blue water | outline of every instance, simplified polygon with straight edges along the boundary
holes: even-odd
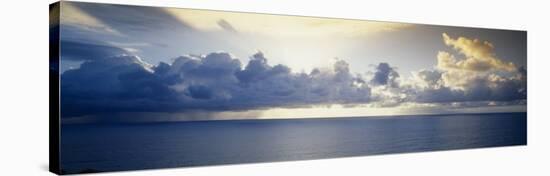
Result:
[[[62,125],[61,140],[61,168],[66,173],[91,172],[176,167],[295,160],[315,159],[397,153],[518,145],[526,145],[527,127],[526,113],[500,113],[494,114],[445,115],[353,118],[304,119],[282,120],[243,120],[126,124],[112,124]]]

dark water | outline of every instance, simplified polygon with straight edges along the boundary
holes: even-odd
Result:
[[[61,164],[63,172],[70,173],[175,167],[260,162],[313,159],[396,153],[517,145],[525,145],[527,129],[526,113],[501,113],[495,114],[416,116],[386,117],[279,120],[242,120],[138,124],[124,124],[108,125],[104,124],[86,125],[62,125],[61,146]]]

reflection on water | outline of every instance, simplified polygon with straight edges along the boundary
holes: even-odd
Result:
[[[67,173],[75,173],[85,171],[108,171],[138,169],[242,163],[313,159],[395,153],[471,148],[518,145],[526,145],[526,113],[502,113],[494,114],[386,117],[364,118],[301,119],[287,120],[247,120],[136,124],[113,124],[63,125],[61,139],[61,159],[63,171]]]

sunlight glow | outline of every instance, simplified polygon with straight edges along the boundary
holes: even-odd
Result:
[[[197,29],[210,31],[213,30],[222,30],[227,29],[228,25],[232,26],[236,31],[266,35],[287,36],[287,37],[322,36],[326,37],[338,35],[340,38],[344,35],[353,36],[373,34],[379,32],[396,30],[411,26],[411,24],[395,23],[357,20],[338,19],[294,16],[243,13],[225,12],[171,8],[165,8],[166,11],[186,24],[189,24]]]
[[[332,117],[348,117],[371,116],[382,116],[397,115],[404,114],[404,112],[407,112],[408,107],[386,107],[384,108],[372,107],[369,105],[358,105],[354,107],[347,107],[337,104],[332,105],[318,106],[313,107],[301,108],[275,108],[262,111],[262,118],[274,119],[281,118],[292,118],[296,117],[307,118]]]
[[[412,27],[411,24],[356,20],[278,15],[213,11],[171,8],[163,9],[184,24],[188,25],[199,31],[216,33],[223,32],[225,36],[233,36],[242,41],[247,41],[232,44],[242,48],[246,48],[250,51],[260,50],[273,60],[277,60],[274,64],[283,64],[289,66],[293,72],[310,72],[313,68],[332,66],[330,65],[331,60],[337,57],[343,57],[347,53],[354,53],[349,46],[351,42],[363,41],[372,36],[381,33],[395,31]]]

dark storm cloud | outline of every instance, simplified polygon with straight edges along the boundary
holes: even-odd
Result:
[[[129,111],[138,108],[143,109],[143,111],[158,111],[172,106],[166,103],[172,101],[175,92],[168,88],[165,83],[160,80],[142,65],[139,59],[134,56],[120,56],[107,58],[87,61],[82,64],[79,69],[69,70],[63,73],[61,77],[61,91],[62,89],[61,103],[64,108],[62,112],[63,115],[80,115],[89,114],[89,112],[103,113],[114,112]]]
[[[253,55],[246,67],[242,68],[240,61],[227,53],[211,53],[205,56],[183,56],[175,58],[172,64],[161,63],[153,67],[148,65],[135,56],[123,55],[86,61],[77,69],[69,70],[63,73],[61,77],[62,81],[61,88],[63,92],[62,101],[63,109],[62,113],[64,117],[124,112],[187,112],[200,110],[205,111],[223,111],[230,110],[234,111],[278,107],[302,107],[317,104],[331,104],[335,103],[348,104],[369,102],[370,96],[370,89],[361,78],[350,75],[347,62],[341,60],[336,62],[333,68],[317,69],[310,74],[302,73],[292,73],[289,68],[283,65],[270,66],[261,52]]]
[[[387,63],[379,63],[377,67],[376,66],[376,71],[372,80],[370,81],[376,85],[388,85],[392,87],[396,87],[398,83],[397,82],[397,78],[399,78],[399,74]]]
[[[265,79],[271,76],[275,76],[281,74],[290,74],[290,68],[280,64],[273,67],[267,64],[267,59],[263,57],[263,53],[260,52],[253,55],[251,59],[247,65],[244,70],[237,72],[235,76],[243,83],[249,83]]]

